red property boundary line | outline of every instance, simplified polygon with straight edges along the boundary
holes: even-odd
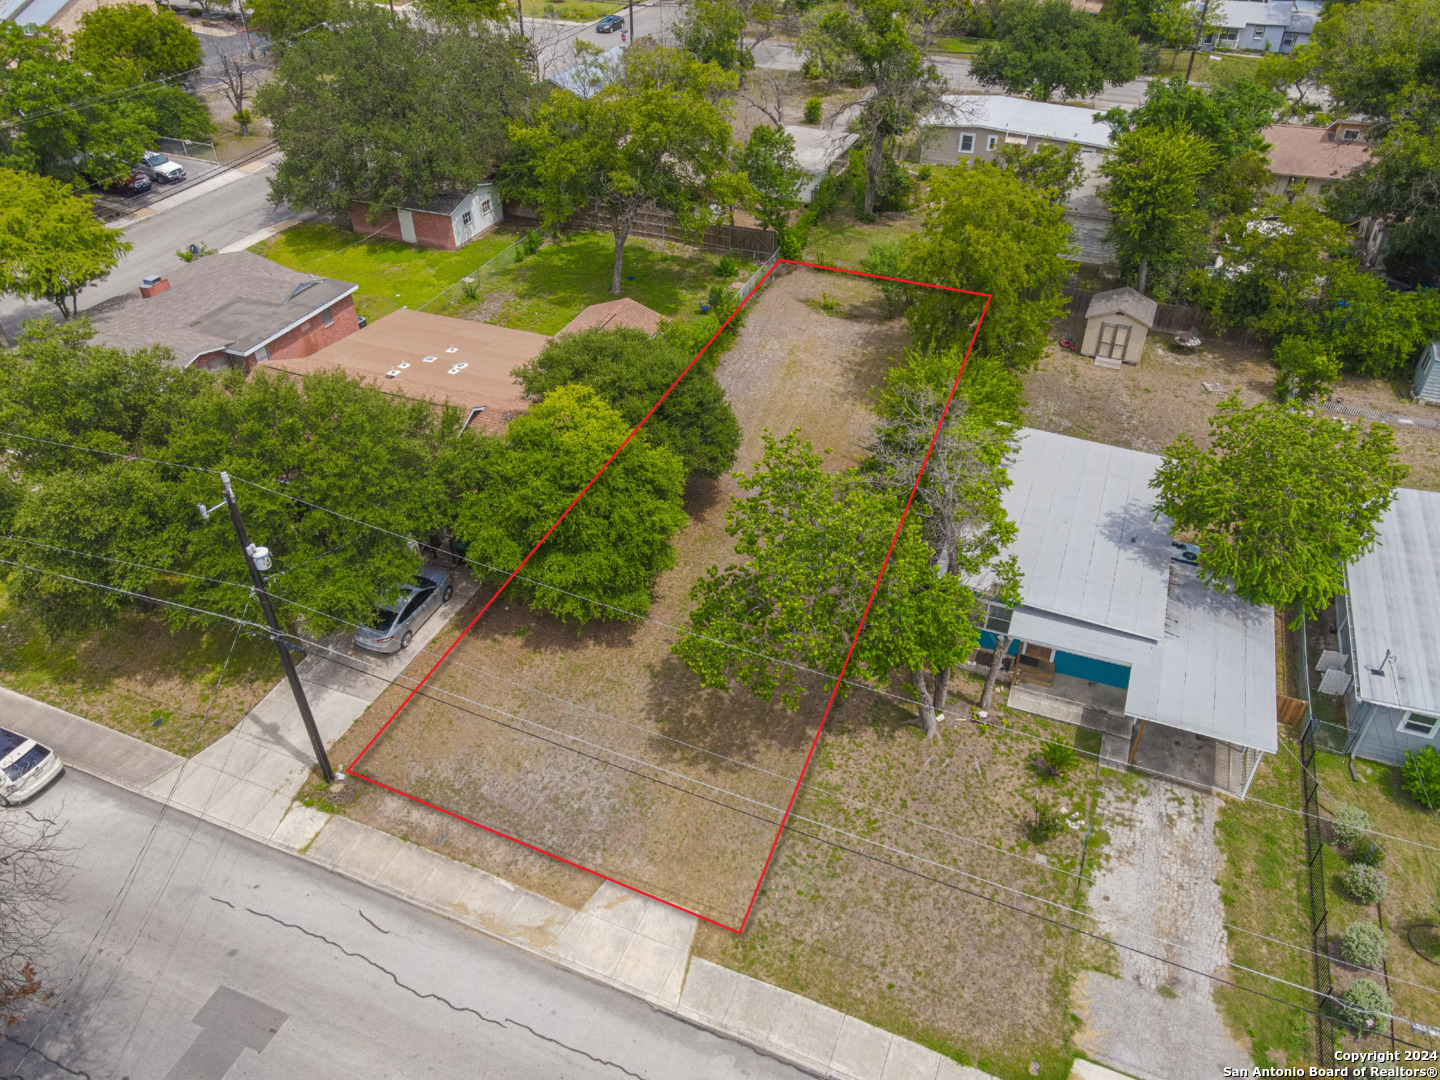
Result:
[[[738,935],[747,924],[833,706],[922,479],[991,302],[992,294],[786,259],[778,259],[648,411],[463,630],[412,689],[390,717],[346,768],[347,774],[538,853],[676,909]],[[824,710],[739,927],[733,927],[494,828],[437,805],[360,772],[355,768],[420,690],[477,623],[684,378],[781,264],[834,272],[981,297],[985,302],[912,486],[841,667],[836,676]]]

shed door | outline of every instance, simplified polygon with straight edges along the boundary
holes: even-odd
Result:
[[[1132,328],[1128,324],[1102,323],[1097,352],[1097,356],[1121,360],[1125,359]]]

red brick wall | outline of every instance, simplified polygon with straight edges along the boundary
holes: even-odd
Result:
[[[268,347],[271,359],[282,360],[309,356],[355,332],[359,327],[352,294],[337,301],[331,307],[333,318],[332,326],[324,326],[321,312],[316,314],[306,321],[270,343]]]
[[[449,215],[412,212],[416,242],[420,246],[456,251],[453,226]],[[377,233],[385,238],[404,242],[397,213],[392,211],[378,222],[371,225],[367,219],[368,203],[352,202],[351,209],[352,231],[367,236]]]

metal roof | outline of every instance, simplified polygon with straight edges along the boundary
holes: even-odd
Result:
[[[60,13],[70,0],[9,0],[0,11],[0,19],[13,22],[19,25],[46,25]]]
[[[1277,748],[1274,608],[1255,606],[1230,593],[1217,593],[1200,581],[1195,568],[1172,562],[1164,638],[1145,663],[1133,665],[1125,707],[1128,715],[1271,753]]]
[[[1015,638],[1126,666],[1131,670],[1125,713],[1198,734],[1271,752],[1276,749],[1274,609],[1252,605],[1231,594],[1217,594],[1198,580],[1194,569],[1172,562],[1168,520],[1154,521],[1154,494],[1148,485],[1161,461],[1157,456],[1027,428],[1020,433],[1004,504],[1018,531],[1012,552],[1022,571],[1022,605],[1012,614],[1011,633]]]
[[[1096,110],[1002,95],[973,95],[952,94],[942,97],[942,106],[924,120],[926,126],[956,128],[981,128],[1109,149],[1111,132],[1108,125],[1095,120],[1100,115]]]
[[[1440,493],[1402,488],[1382,519],[1378,546],[1349,566],[1347,572],[1357,692],[1363,700],[1440,716]],[[1388,649],[1394,660],[1385,664],[1386,675],[1378,676],[1370,671],[1383,663]]]
[[[832,123],[825,126],[785,125],[783,130],[794,139],[796,164],[810,176],[823,177],[834,162],[844,155],[858,139],[858,134],[846,131],[844,125]]]
[[[1167,578],[1171,550],[1167,525],[1154,522],[1154,495],[1147,485],[1162,460],[1157,456],[1029,428],[1020,433],[1018,450],[1009,471],[1011,483],[1004,497],[1005,509],[1019,530],[1013,550],[1023,572],[1022,597],[1027,606],[1158,641],[1164,630]]]

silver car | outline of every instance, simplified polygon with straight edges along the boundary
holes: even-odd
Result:
[[[173,161],[163,154],[155,151],[146,151],[143,155],[139,168],[151,180],[162,183],[180,182],[186,179],[185,169],[177,162]]]
[[[61,773],[63,766],[57,754],[33,740],[4,728],[0,728],[0,806],[13,806],[34,797]]]
[[[417,629],[441,606],[453,596],[453,582],[450,570],[434,564],[426,564],[416,576],[402,587],[398,597],[376,609],[369,626],[358,629],[353,642],[360,647],[377,653],[392,654],[409,647]]]

